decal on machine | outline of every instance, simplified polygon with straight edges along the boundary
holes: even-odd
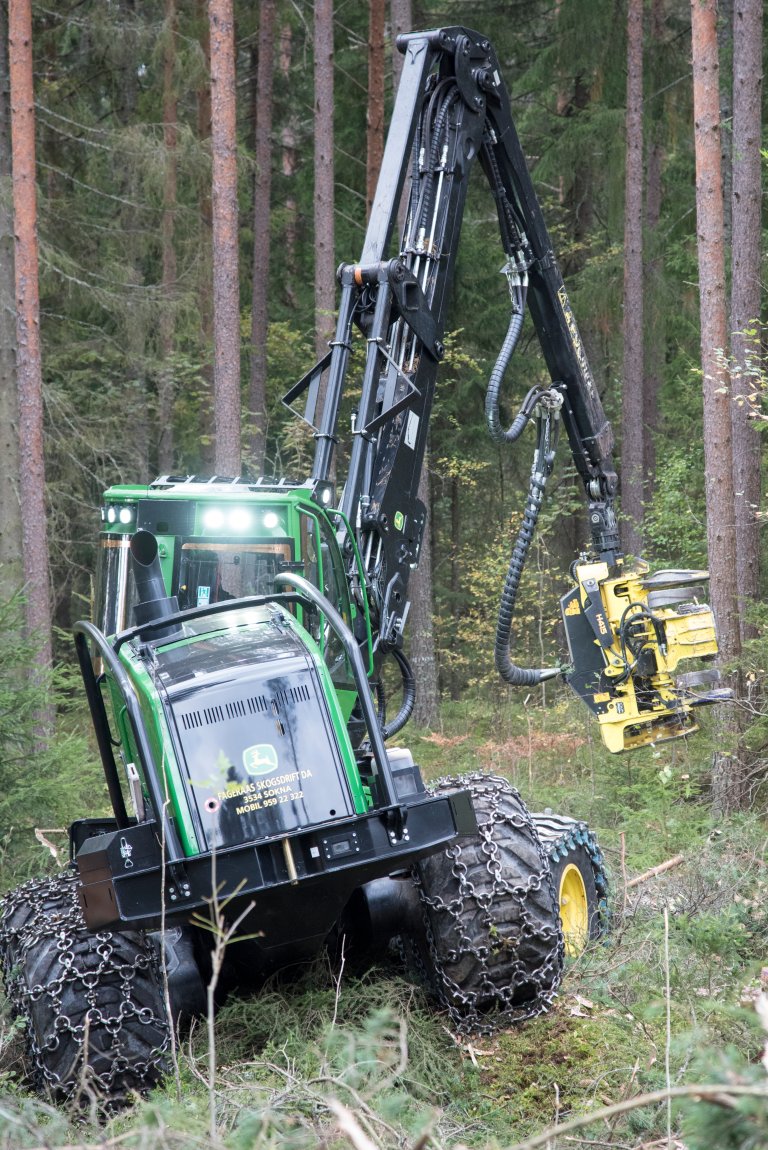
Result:
[[[242,755],[244,767],[249,776],[262,776],[272,772],[278,768],[278,758],[276,748],[271,744],[255,744],[244,749]]]
[[[303,783],[313,777],[310,769],[286,773],[269,779],[259,779],[219,793],[219,798],[223,801],[234,799],[240,800],[240,805],[235,806],[235,815],[242,816],[286,803],[298,802],[304,799]]]
[[[564,287],[561,287],[557,293],[573,348],[585,383],[590,396],[594,395],[594,382],[574,315]]]

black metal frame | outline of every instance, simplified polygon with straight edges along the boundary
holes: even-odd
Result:
[[[81,820],[73,827],[79,846],[74,855],[81,873],[81,894],[86,920],[92,929],[117,922],[154,927],[159,922],[162,901],[167,914],[186,917],[211,899],[211,853],[186,857],[168,811],[145,720],[135,689],[118,655],[125,642],[138,642],[149,651],[153,631],[164,644],[175,641],[167,629],[195,619],[260,606],[298,604],[321,611],[338,637],[349,660],[370,741],[380,804],[366,815],[305,829],[271,840],[217,851],[216,872],[222,898],[244,896],[287,884],[291,886],[334,874],[347,876],[337,884],[338,914],[350,891],[350,871],[355,872],[352,887],[414,862],[477,828],[468,791],[459,791],[446,798],[417,791],[401,799],[393,776],[358,643],[335,607],[309,582],[295,573],[282,573],[275,581],[299,590],[244,598],[166,615],[120,633],[111,643],[92,623],[80,621],[74,627],[77,652],[115,818],[112,831],[103,820]],[[155,818],[141,822],[129,817],[125,806],[104,699],[91,656],[93,649],[116,684],[124,703]],[[338,858],[322,844],[339,840],[362,843],[348,856]],[[280,869],[280,853],[299,860],[284,871]],[[163,879],[163,863],[168,869],[168,882]]]
[[[618,483],[612,460],[613,434],[602,407],[515,128],[496,53],[487,39],[461,26],[399,37],[398,46],[405,59],[361,259],[338,269],[341,292],[336,330],[329,354],[288,393],[289,403],[308,390],[306,417],[317,429],[313,478],[326,481],[331,473],[338,420],[349,362],[353,325],[363,331],[368,347],[349,469],[340,508],[356,528],[373,590],[378,657],[399,644],[407,610],[407,588],[410,570],[417,562],[426,513],[417,496],[461,224],[471,167],[479,157],[496,201],[502,243],[510,263],[529,279],[528,303],[549,373],[564,395],[562,415],[575,463],[586,489],[595,554],[613,564],[620,554],[613,500]],[[409,188],[408,217],[397,258],[389,258],[404,187]],[[315,415],[321,373],[327,369],[324,407],[317,422]],[[432,233],[429,243],[420,234],[422,200]],[[398,350],[408,346],[408,363],[397,362]],[[439,149],[424,148],[440,134]]]

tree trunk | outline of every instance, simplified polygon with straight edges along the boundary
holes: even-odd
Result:
[[[658,430],[658,399],[661,386],[665,340],[665,308],[659,304],[662,282],[662,266],[659,256],[661,242],[659,231],[662,203],[662,173],[664,150],[661,140],[662,111],[649,119],[649,142],[646,170],[646,241],[644,245],[644,282],[646,306],[644,310],[645,347],[644,362],[645,367],[643,427],[644,495],[647,505],[653,499],[656,465],[655,437]],[[664,0],[652,0],[650,14],[651,87],[654,91],[664,83],[654,62],[662,58],[664,43]]]
[[[367,213],[369,217],[375,193],[383,156],[384,142],[384,66],[385,46],[384,41],[385,19],[385,0],[369,0],[368,75],[367,128],[367,188],[366,193]]]
[[[695,132],[697,228],[704,412],[703,422],[708,551],[711,574],[711,600],[717,622],[722,662],[728,662],[737,657],[741,648],[736,593],[736,544],[734,520],[730,380],[723,353],[727,345],[723,197],[721,152],[716,0],[692,0],[693,87]],[[713,804],[719,813],[740,807],[745,795],[738,759],[728,754],[727,737],[733,745],[733,731],[721,730],[722,742],[713,766]]]
[[[760,438],[747,419],[751,406],[745,397],[753,391],[754,381],[745,368],[760,355],[759,321],[761,316],[761,203],[762,197],[761,116],[763,15],[762,0],[735,0],[733,42],[732,263],[731,310],[731,345],[733,398],[732,413],[737,565],[737,580],[742,641],[755,635],[755,629],[746,622],[745,608],[757,599],[759,591],[759,532],[756,514],[760,497]]]
[[[292,308],[296,308],[296,298],[294,284],[296,276],[297,206],[293,185],[296,172],[296,123],[294,115],[289,114],[281,132],[281,170],[286,182],[284,246],[283,255],[284,265],[283,290],[285,303]],[[292,56],[293,36],[291,25],[287,23],[281,27],[279,45],[279,68],[284,81],[289,80]]]
[[[321,358],[326,352],[334,331],[335,292],[334,183],[334,83],[333,0],[316,0],[314,7],[314,81],[315,85],[314,126],[314,160],[315,182],[314,215],[315,283],[314,295],[316,354]],[[322,396],[320,396],[318,410],[322,409]]]
[[[213,368],[212,359],[213,337],[212,268],[212,207],[210,187],[201,182],[199,204],[201,239],[200,244],[201,254],[197,292],[200,321],[201,364],[200,371],[203,383],[200,399],[199,421],[200,463],[203,472],[209,474],[214,471],[215,437],[211,434],[214,425],[213,402]],[[210,148],[211,132],[211,84],[203,82],[196,91],[197,135],[203,148]],[[206,0],[197,0],[197,13],[202,51],[207,67],[206,72],[210,76],[210,30]]]
[[[624,286],[622,432],[621,466],[622,476],[622,508],[621,533],[623,550],[628,554],[638,555],[642,552],[643,534],[643,488],[645,472],[643,423],[644,419],[643,236],[643,0],[629,0],[627,23],[626,163],[624,229]]]
[[[253,212],[252,318],[251,327],[251,370],[249,400],[249,415],[251,426],[249,438],[249,461],[256,475],[263,474],[267,428],[266,393],[267,371],[268,297],[270,257],[271,143],[273,106],[275,0],[262,0],[260,12],[255,109],[255,166]]]
[[[28,630],[40,639],[38,662],[44,667],[52,663],[52,622],[50,598],[43,436],[43,409],[38,268],[37,210],[35,172],[35,128],[33,76],[31,0],[11,0],[9,7],[9,43],[15,255],[16,321],[20,467],[19,490],[24,514],[22,520],[22,545],[26,600],[26,618]]]
[[[117,165],[121,200],[119,227],[121,231],[125,279],[133,288],[126,296],[121,316],[124,333],[127,372],[133,396],[129,422],[132,450],[132,471],[135,482],[146,483],[150,477],[150,425],[148,409],[147,323],[141,301],[146,289],[144,250],[141,235],[143,228],[142,213],[138,206],[142,198],[141,175],[138,165],[128,163]],[[135,123],[139,98],[139,84],[135,62],[140,56],[139,24],[135,0],[118,0],[117,8],[124,64],[120,73],[120,98],[115,112],[121,128],[127,135]]]
[[[648,154],[646,178],[646,219],[647,241],[645,245],[644,266],[645,299],[651,305],[644,310],[645,323],[644,362],[645,374],[643,388],[644,401],[643,420],[643,455],[645,470],[643,492],[647,504],[653,499],[656,467],[656,451],[655,438],[659,424],[658,399],[661,388],[665,338],[665,310],[659,304],[662,270],[658,252],[660,242],[659,228],[661,216],[663,148],[657,140],[652,140]]]
[[[19,590],[23,582],[21,507],[19,497],[19,466],[18,407],[16,373],[16,312],[14,294],[14,236],[11,206],[13,193],[12,182],[9,73],[8,68],[8,12],[5,0],[0,0],[0,596],[4,601]]]
[[[732,144],[733,91],[730,73],[730,67],[734,50],[733,34],[734,18],[734,0],[717,0],[717,22],[718,56],[720,64],[720,123],[723,191],[724,235],[726,247],[730,246],[732,231]]]
[[[213,226],[213,296],[215,467],[218,475],[238,476],[241,468],[241,435],[239,295],[237,169],[235,43],[232,0],[209,0],[211,59],[212,187]]]
[[[427,520],[422,541],[418,566],[411,576],[410,587],[411,600],[410,625],[411,638],[410,657],[416,684],[416,702],[414,710],[414,721],[421,726],[432,728],[437,727],[439,714],[439,699],[432,603],[431,525],[429,507],[429,495],[428,464],[426,456],[417,494],[427,509]]]
[[[177,105],[174,79],[177,33],[177,24],[175,0],[165,0],[165,45],[163,63],[163,125],[165,156],[165,169],[162,224],[162,271],[163,299],[160,317],[160,347],[161,365],[158,382],[158,428],[157,461],[159,474],[168,474],[174,470],[174,445],[173,422],[174,398],[174,374],[171,360],[175,349],[175,300],[177,268],[174,233],[177,193]]]

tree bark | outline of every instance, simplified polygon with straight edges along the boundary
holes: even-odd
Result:
[[[161,365],[158,382],[158,431],[157,454],[158,470],[160,474],[171,473],[174,467],[174,444],[173,421],[174,397],[174,374],[171,360],[175,349],[175,300],[177,267],[174,232],[177,196],[177,142],[178,138],[177,105],[174,77],[176,57],[177,21],[175,0],[165,0],[165,45],[163,59],[163,128],[165,155],[165,168],[162,223],[162,270],[163,300],[159,323]]]
[[[723,195],[724,235],[726,247],[730,247],[732,232],[732,145],[733,89],[729,68],[733,55],[734,0],[717,0],[717,21],[718,55],[720,63],[720,119]]]
[[[643,232],[643,0],[629,0],[627,18],[626,164],[624,225],[624,305],[623,338],[622,439],[621,461],[622,483],[622,509],[621,528],[622,546],[625,553],[638,555],[642,552],[643,534],[643,488],[645,472],[643,423],[644,419]]]
[[[8,67],[8,12],[6,0],[0,0],[0,597],[8,600],[23,584],[21,507],[19,499],[19,466],[18,407],[16,373],[16,311],[14,295],[14,236],[11,206],[13,192],[12,183],[9,74]]]
[[[296,274],[297,218],[297,204],[293,185],[296,172],[296,121],[294,115],[289,114],[281,132],[281,170],[286,183],[285,210],[284,249],[283,255],[284,263],[283,290],[285,303],[292,308],[296,308],[296,297],[294,285]],[[293,36],[291,25],[287,23],[281,27],[279,42],[279,68],[284,81],[289,81],[292,58]]]
[[[211,59],[212,189],[213,225],[213,324],[214,346],[214,416],[216,440],[214,463],[217,474],[235,477],[241,473],[241,428],[238,229],[235,46],[233,0],[209,0]]]
[[[656,466],[655,436],[658,430],[658,399],[661,386],[665,339],[665,308],[659,305],[662,281],[662,265],[659,257],[660,245],[659,228],[662,204],[662,174],[664,150],[661,140],[661,125],[663,112],[650,118],[646,174],[646,241],[644,245],[644,282],[646,306],[644,310],[645,347],[644,368],[643,456],[645,471],[643,491],[647,506],[653,498]],[[663,79],[657,83],[658,68],[654,68],[653,61],[661,59],[664,43],[664,0],[652,0],[650,9],[651,83],[653,90],[663,85]]]
[[[716,0],[692,0],[693,87],[695,132],[697,231],[704,413],[703,421],[708,552],[711,575],[711,600],[718,627],[721,660],[728,663],[737,657],[741,648],[736,592],[736,547],[734,511],[730,379],[723,353],[727,343],[723,197],[720,119]],[[713,803],[719,813],[739,807],[745,798],[738,760],[721,744],[713,765]],[[723,729],[722,736],[732,734]]]
[[[39,665],[48,666],[52,663],[52,629],[43,442],[43,408],[38,267],[37,209],[35,171],[35,119],[34,108],[31,0],[11,0],[9,7],[9,39],[15,262],[17,367],[19,420],[20,496],[24,514],[22,520],[22,545],[26,600],[27,629],[40,640]]]
[[[367,213],[369,217],[373,201],[382,161],[384,145],[384,66],[385,46],[384,42],[385,20],[385,0],[369,0],[368,73],[368,92],[366,125],[367,129],[366,141],[367,145],[367,186],[366,193]]]
[[[314,7],[314,159],[315,181],[314,216],[315,276],[314,298],[316,351],[319,358],[326,354],[334,330],[335,294],[334,170],[334,56],[333,33],[333,0],[316,0]]]
[[[249,399],[249,415],[251,427],[248,447],[249,461],[256,475],[263,474],[267,428],[266,392],[267,372],[268,296],[270,260],[271,142],[273,106],[275,0],[262,0],[260,11],[255,109],[255,165],[253,211],[252,319],[251,326],[251,369]]]
[[[213,347],[212,258],[212,205],[210,185],[200,182],[199,207],[201,234],[201,256],[197,291],[200,321],[201,366],[200,371],[204,386],[201,392],[199,417],[200,465],[203,471],[209,474],[214,471],[215,437],[211,432],[214,425],[213,396],[214,391],[212,353]],[[211,84],[203,82],[196,92],[197,134],[203,149],[209,150],[212,130],[211,95]],[[210,76],[211,50],[207,0],[197,0],[197,17],[204,60],[207,66],[206,71]]]
[[[733,395],[732,415],[737,563],[737,580],[742,641],[755,635],[755,628],[747,623],[745,609],[759,594],[759,530],[756,515],[760,497],[760,438],[748,420],[750,406],[747,396],[752,392],[754,380],[746,373],[750,362],[760,355],[759,323],[761,315],[761,244],[762,159],[760,149],[762,126],[761,110],[763,13],[762,0],[735,0],[733,39],[732,263],[731,310],[731,347]]]
[[[656,467],[656,446],[655,439],[659,424],[658,401],[661,388],[665,338],[665,310],[658,303],[662,278],[662,268],[658,253],[662,198],[662,168],[664,152],[661,144],[654,138],[648,152],[646,179],[646,218],[647,242],[644,246],[644,274],[645,298],[649,305],[644,311],[645,343],[643,395],[644,399],[643,422],[643,455],[645,470],[643,490],[647,505],[653,498]]]

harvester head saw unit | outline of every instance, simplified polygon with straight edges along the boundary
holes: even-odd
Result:
[[[564,674],[569,685],[597,717],[603,741],[610,751],[618,752],[687,735],[697,730],[696,707],[726,700],[731,692],[720,687],[717,669],[677,673],[680,663],[690,659],[713,659],[718,651],[713,613],[702,597],[709,574],[706,570],[661,570],[650,576],[645,562],[610,567],[604,562],[579,561],[572,568],[576,584],[560,601],[571,663]]]

